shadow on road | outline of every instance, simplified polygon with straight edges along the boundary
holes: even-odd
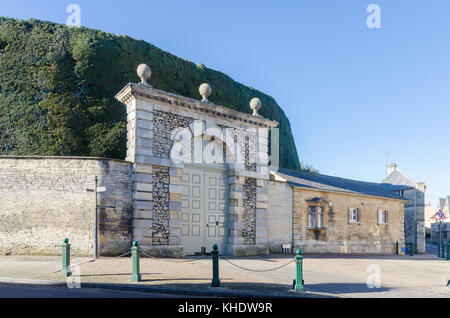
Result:
[[[367,284],[353,283],[327,283],[325,284],[313,284],[305,286],[308,290],[319,292],[323,292],[335,294],[361,293],[377,293],[381,292],[390,291],[391,288],[382,287],[378,288],[368,288]]]

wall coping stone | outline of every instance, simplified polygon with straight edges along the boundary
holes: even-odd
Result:
[[[158,90],[150,87],[132,83],[128,83],[116,96],[116,99],[125,104],[131,97],[138,96],[158,101],[177,107],[186,108],[191,111],[195,111],[223,117],[227,118],[228,120],[244,122],[244,123],[258,127],[274,128],[278,126],[278,122],[260,117],[253,116],[249,114],[230,109],[226,107],[200,101],[186,97]]]
[[[4,155],[0,155],[0,160],[3,159],[35,159],[39,160],[40,159],[44,160],[49,159],[56,159],[77,160],[83,160],[104,161],[112,161],[132,165],[135,163],[128,161],[119,159],[115,159],[102,157],[98,157],[76,156],[38,156],[40,155],[34,156],[18,156]]]

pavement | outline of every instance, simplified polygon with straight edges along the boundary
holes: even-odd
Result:
[[[211,288],[212,264],[210,257],[194,257],[183,259],[149,258],[141,258],[140,263],[142,281],[138,283],[131,283],[131,257],[89,259],[91,258],[73,258],[71,262],[72,276],[67,279],[61,276],[61,257],[17,256],[8,256],[0,257],[0,283],[10,284],[49,286],[83,290],[87,288],[132,292],[145,292],[156,295],[180,296],[235,297],[345,297],[357,298],[366,297],[412,298],[437,297],[450,298],[450,289],[445,285],[450,278],[450,262],[438,258],[431,254],[425,254],[412,256],[398,255],[358,255],[304,254],[304,269],[305,293],[296,293],[292,291],[292,284],[295,277],[295,268],[294,256],[285,254],[242,258],[221,257],[219,262],[221,287]],[[0,297],[3,289],[6,285],[0,285]],[[92,297],[87,294],[79,297]]]

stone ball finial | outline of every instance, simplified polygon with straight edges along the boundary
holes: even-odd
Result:
[[[208,83],[204,83],[199,86],[199,92],[202,97],[203,97],[202,102],[208,102],[208,98],[211,94],[212,93],[212,89],[210,85]]]
[[[261,116],[258,112],[261,107],[261,102],[259,98],[252,98],[250,102],[250,107],[253,111],[253,116],[257,116],[261,117]]]
[[[147,82],[147,81],[150,77],[152,73],[151,68],[146,64],[140,64],[137,69],[137,73],[138,75],[141,79],[141,84],[145,85],[150,86]]]

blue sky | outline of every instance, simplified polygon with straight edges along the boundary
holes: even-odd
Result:
[[[384,176],[386,161],[393,161],[415,181],[424,181],[427,185],[427,200],[436,206],[438,198],[450,194],[450,17],[450,0],[370,0],[316,0],[268,1],[264,0],[190,1],[183,0],[173,1],[76,1],[53,0],[49,1],[1,1],[0,15],[24,19],[33,18],[65,23],[67,18],[66,7],[73,2],[81,6],[81,25],[118,34],[124,34],[150,42],[162,49],[189,60],[226,73],[236,80],[273,96],[282,107],[290,120],[300,159],[318,169],[321,173],[362,180],[379,182]],[[381,9],[381,29],[369,29],[366,25],[368,4],[378,4]]]

